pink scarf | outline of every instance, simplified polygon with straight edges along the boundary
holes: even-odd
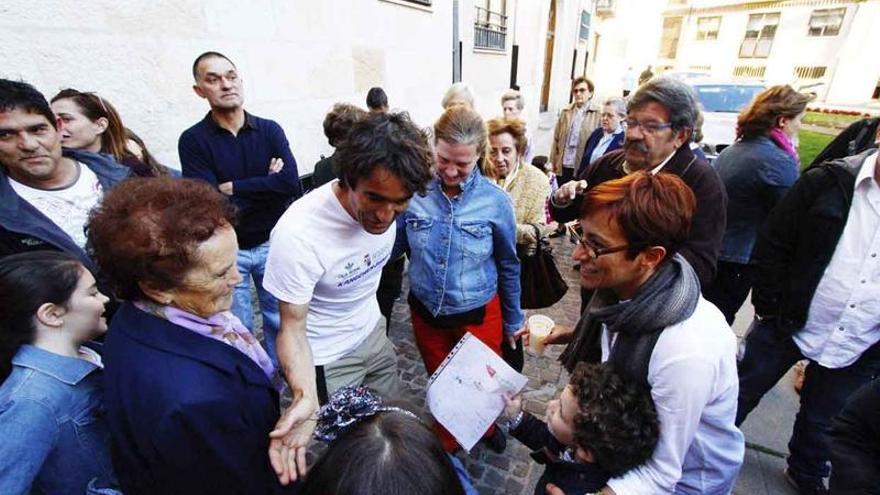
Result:
[[[796,164],[800,166],[799,156],[792,143],[791,139],[779,127],[775,127],[768,133],[768,138],[794,159]]]
[[[224,311],[213,315],[207,319],[171,306],[144,301],[139,301],[134,304],[140,309],[203,336],[228,344],[244,354],[260,367],[270,381],[277,389],[281,390],[281,381],[274,365],[266,352],[253,335],[231,311]]]

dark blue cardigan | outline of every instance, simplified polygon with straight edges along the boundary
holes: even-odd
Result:
[[[113,462],[123,492],[127,494],[240,494],[295,493],[293,488],[286,489],[279,484],[268,457],[269,435],[279,416],[279,396],[264,373],[250,358],[231,346],[200,335],[142,311],[130,303],[124,303],[113,320],[104,345],[105,379],[105,397],[108,422],[113,439]]]
[[[601,125],[591,133],[585,145],[585,149],[577,172],[574,178],[580,178],[583,172],[587,169],[590,164],[590,158],[598,145],[604,133]],[[625,132],[621,132],[614,135],[605,152],[607,153],[621,148],[624,142]]]

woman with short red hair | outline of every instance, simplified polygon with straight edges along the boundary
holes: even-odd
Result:
[[[545,343],[571,342],[559,359],[570,372],[578,362],[605,362],[625,379],[649,389],[658,414],[661,436],[650,460],[607,483],[614,493],[730,493],[744,457],[744,437],[734,424],[737,404],[736,338],[719,311],[700,296],[700,285],[695,271],[678,250],[688,238],[696,202],[693,191],[674,174],[640,171],[599,185],[586,193],[577,231],[572,233],[579,242],[571,257],[580,264],[581,286],[597,291],[574,330],[556,326]]]

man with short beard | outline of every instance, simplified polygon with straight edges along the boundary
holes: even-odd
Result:
[[[702,288],[707,286],[713,281],[726,223],[727,196],[717,172],[690,150],[689,143],[698,112],[697,102],[692,91],[686,84],[669,77],[657,77],[640,87],[628,100],[624,148],[606,154],[587,167],[577,179],[562,186],[551,198],[551,216],[558,222],[567,222],[578,219],[584,192],[603,182],[619,178],[638,170],[649,170],[653,175],[662,172],[678,175],[692,190],[696,197],[696,209],[689,236],[680,251],[697,272]]]

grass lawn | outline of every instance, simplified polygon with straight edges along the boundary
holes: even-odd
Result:
[[[807,111],[803,119],[803,123],[813,125],[841,130],[846,128],[850,124],[865,117],[858,115],[844,115]]]
[[[821,151],[825,146],[833,140],[835,136],[804,130],[799,131],[799,146],[798,151],[802,168],[808,166],[812,161]]]

